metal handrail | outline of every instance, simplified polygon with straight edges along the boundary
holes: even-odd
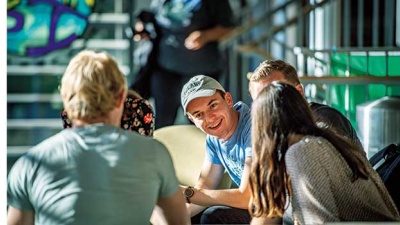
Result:
[[[379,55],[387,57],[390,56],[400,56],[400,48],[396,47],[367,47],[363,48],[355,47],[348,47],[325,49],[311,49],[303,47],[295,47],[293,50],[294,54],[298,56],[305,56],[311,58],[320,62],[328,66],[328,72],[331,65],[331,58],[328,57],[328,60],[322,59],[316,56],[317,53],[330,54],[340,53],[344,53],[349,56],[356,55],[365,55],[367,62],[366,70],[366,74],[361,76],[371,75],[368,69],[369,57]],[[350,76],[351,74],[350,56],[345,64],[343,63],[346,67]],[[390,77],[387,79],[394,79],[395,76],[389,76],[388,71],[389,62],[386,62],[386,77]],[[328,76],[327,74],[323,76]],[[397,80],[392,80],[395,82]]]
[[[310,54],[310,55],[321,52],[322,53],[337,53],[358,52],[397,52],[398,55],[400,55],[400,48],[398,47],[361,47],[363,48],[357,47],[344,47],[338,48],[334,47],[330,49],[312,49],[304,47],[294,47],[295,54],[296,53]]]
[[[224,47],[230,44],[241,37],[241,36],[246,34],[253,28],[263,23],[274,13],[284,8],[288,5],[295,1],[289,1],[284,4],[274,9],[267,12],[259,18],[255,20],[251,19],[246,23],[241,26],[239,26],[234,29],[220,41],[220,46]],[[298,15],[288,20],[284,25],[281,25],[272,27],[271,32],[265,35],[250,43],[255,43],[259,44],[263,42],[273,35],[281,31],[287,27],[292,25],[298,21],[300,15]],[[320,7],[331,1],[329,0],[324,0],[314,5],[307,5],[302,8],[302,13],[304,16],[316,8]]]
[[[390,85],[400,85],[400,75],[398,76],[385,76],[383,77],[367,75],[357,76],[352,76],[342,77],[330,75],[320,76],[322,77],[317,77],[313,75],[306,75],[302,76],[298,76],[302,84],[325,84],[330,85],[334,84],[357,85],[379,84]]]
[[[251,45],[242,45],[238,46],[238,51],[241,53],[247,54],[250,53],[259,55],[265,57],[267,59],[274,59],[274,58],[271,53],[257,46]]]

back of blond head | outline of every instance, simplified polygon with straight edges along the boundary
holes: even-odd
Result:
[[[255,69],[253,73],[248,73],[247,77],[250,81],[254,81],[257,82],[262,80],[269,76],[272,72],[277,71],[281,72],[284,76],[285,80],[293,85],[301,84],[300,83],[296,70],[293,66],[286,62],[282,60],[265,60]]]
[[[61,81],[61,87],[60,91],[64,106],[70,120],[78,119],[87,121],[108,116],[109,112],[117,106],[118,102],[118,97],[127,87],[126,81],[115,60],[108,54],[104,52],[96,52],[89,50],[84,50],[73,57],[66,69]]]

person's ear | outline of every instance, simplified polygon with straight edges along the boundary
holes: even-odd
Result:
[[[298,90],[301,95],[304,96],[304,88],[302,84],[300,83],[295,86],[296,90]]]
[[[127,94],[127,89],[123,89],[120,93],[120,94],[117,95],[117,100],[116,104],[117,108],[122,107],[123,107],[123,105],[125,101]]]
[[[233,99],[232,95],[228,92],[226,92],[225,95],[225,100],[231,108],[232,106],[233,108]]]

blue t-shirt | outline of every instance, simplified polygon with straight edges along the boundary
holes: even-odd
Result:
[[[250,110],[248,106],[243,102],[239,101],[234,105],[234,109],[240,113],[239,118],[238,124],[232,136],[226,141],[224,141],[213,136],[207,135],[206,146],[206,158],[214,164],[221,164],[223,165],[233,181],[239,186],[240,185],[245,163],[245,159],[252,156],[251,141],[251,123]]]

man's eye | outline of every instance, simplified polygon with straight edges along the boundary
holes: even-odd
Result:
[[[200,113],[196,114],[193,116],[198,119],[201,118],[202,114]]]
[[[213,109],[217,107],[217,105],[218,104],[214,103],[210,105],[210,108]]]

